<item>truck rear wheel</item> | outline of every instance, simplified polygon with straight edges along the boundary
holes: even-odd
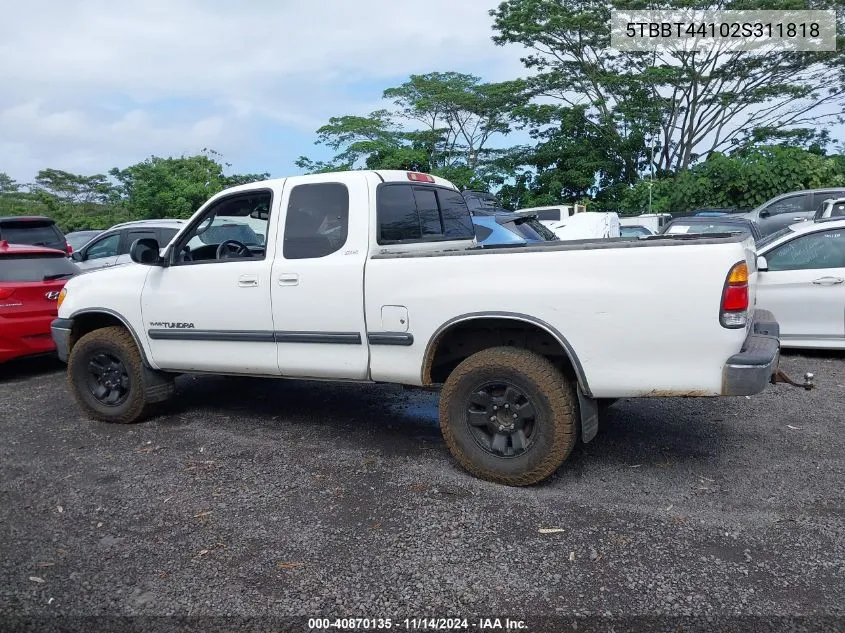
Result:
[[[578,418],[576,388],[549,360],[529,350],[510,347],[497,347],[480,351],[461,362],[447,379],[442,390],[439,410],[441,430],[446,443],[454,458],[470,473],[479,478],[507,485],[520,486],[533,484],[545,479],[555,472],[570,454],[576,442]]]
[[[68,359],[68,384],[80,408],[89,416],[100,421],[116,423],[131,423],[139,421],[148,415],[151,403],[145,386],[143,361],[134,339],[125,328],[113,326],[95,330],[83,335],[73,347]]]

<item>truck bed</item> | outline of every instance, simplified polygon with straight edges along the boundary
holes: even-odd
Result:
[[[716,233],[707,235],[656,235],[639,238],[601,238],[580,240],[552,241],[542,243],[464,247],[459,248],[452,246],[429,250],[411,250],[400,247],[384,247],[371,256],[375,259],[415,257],[432,257],[494,254],[557,251],[572,251],[661,247],[691,244],[699,245],[744,242],[748,237],[741,234],[725,233]]]

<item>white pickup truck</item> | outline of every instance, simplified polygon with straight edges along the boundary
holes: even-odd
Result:
[[[60,358],[67,362],[69,385],[78,405],[90,418],[127,424],[146,417],[154,405],[174,395],[174,377],[182,372],[387,383],[440,390],[440,424],[445,441],[456,460],[474,476],[506,484],[527,485],[547,478],[566,460],[579,436],[587,443],[596,435],[599,405],[622,397],[754,395],[776,380],[779,351],[778,326],[771,314],[755,310],[756,260],[752,240],[734,236],[656,236],[640,240],[615,239],[478,247],[470,214],[461,193],[448,181],[425,174],[401,171],[351,171],[275,179],[231,188],[209,199],[166,246],[143,238],[131,245],[133,264],[74,277],[63,289],[52,331]],[[265,222],[265,244],[248,245],[232,241],[189,248],[215,222],[241,217]]]

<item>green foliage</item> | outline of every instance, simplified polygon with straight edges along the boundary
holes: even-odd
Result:
[[[39,173],[27,192],[4,173],[0,173],[0,215],[44,215],[54,218],[64,232],[83,229],[103,229],[124,221],[153,218],[188,218],[211,196],[224,188],[267,179],[270,173],[223,175],[224,164],[220,162],[220,155],[210,149],[194,156],[174,158],[153,157],[124,169],[113,168],[107,175],[100,174],[85,176],[56,169],[43,169]]]
[[[782,193],[804,189],[845,186],[845,161],[841,155],[825,156],[796,147],[767,146],[747,150],[728,156],[718,153],[711,154],[707,160],[672,177],[655,180],[652,187],[652,212],[682,212],[704,207],[717,207],[749,210]],[[648,207],[649,181],[639,182],[624,194],[621,207],[633,213],[644,212]]]

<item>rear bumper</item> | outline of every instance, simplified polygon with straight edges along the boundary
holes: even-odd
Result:
[[[757,309],[754,314],[752,326],[740,352],[729,358],[723,367],[722,388],[722,395],[730,396],[753,395],[761,393],[771,381],[778,369],[780,345],[779,340],[779,326],[772,312]]]
[[[69,319],[56,318],[51,323],[51,335],[54,342],[58,356],[61,361],[66,363],[68,358],[70,337],[71,333],[72,321]]]

